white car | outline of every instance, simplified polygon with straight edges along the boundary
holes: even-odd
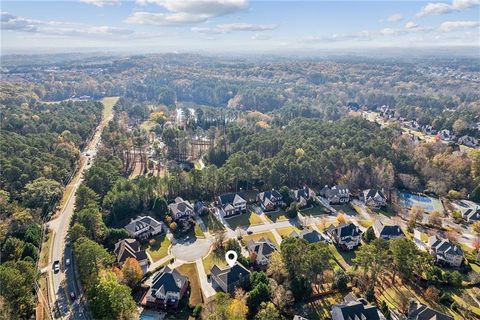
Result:
[[[69,266],[70,264],[70,260],[68,257],[65,261],[65,266]]]
[[[53,265],[53,269],[54,273],[58,273],[60,270],[60,263],[57,259],[56,261],[54,261]]]

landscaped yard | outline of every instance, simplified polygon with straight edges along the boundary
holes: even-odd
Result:
[[[267,231],[263,232],[250,235],[247,235],[243,237],[242,241],[244,245],[249,241],[252,240],[256,241],[261,239],[262,238],[267,238],[271,240],[274,244],[278,245],[277,241],[276,241],[274,236],[271,231]]]
[[[355,252],[353,251],[345,252],[338,250],[336,246],[334,245],[329,245],[330,250],[339,265],[340,264],[345,270],[349,270],[352,266],[353,264],[352,260],[355,256]]]
[[[343,212],[345,214],[350,216],[354,216],[357,215],[357,211],[351,206],[353,205],[346,203],[348,204],[338,205],[332,205],[333,208],[339,212]]]
[[[195,224],[194,230],[195,234],[196,237],[199,238],[203,238],[201,239],[205,238],[205,236],[199,224]]]
[[[343,301],[343,293],[334,293],[327,296],[318,299],[308,304],[308,306],[312,311],[308,319],[327,319],[331,317],[330,311],[333,304],[337,304]]]
[[[269,212],[264,213],[266,218],[272,222],[274,223],[278,221],[284,221],[288,220],[288,218],[283,210],[279,210],[274,212],[269,213]]]
[[[281,228],[277,229],[277,231],[280,235],[282,238],[287,237],[293,232],[295,231],[298,234],[302,231],[300,230],[294,226],[290,226],[290,227]]]
[[[231,229],[235,229],[238,227],[248,226],[253,225],[263,224],[263,222],[259,215],[251,211],[249,211],[249,212],[225,219],[229,225]]]
[[[150,256],[153,261],[154,262],[155,262],[163,258],[168,255],[168,250],[171,245],[171,241],[167,238],[165,234],[161,234],[149,240],[147,244],[144,245],[145,248],[147,252]]]
[[[181,274],[188,277],[189,281],[190,281],[191,291],[189,299],[189,304],[192,305],[201,304],[203,301],[201,288],[197,270],[196,263],[188,263],[180,266],[175,269]]]
[[[206,274],[210,274],[211,269],[215,264],[221,267],[223,267],[227,266],[227,264],[223,256],[219,256],[217,255],[212,251],[211,250],[210,254],[203,258],[202,261]]]
[[[213,216],[214,215],[210,213],[206,215],[200,217],[202,220],[205,226],[210,233],[214,233],[219,230],[224,230],[225,228],[222,223],[221,223]]]
[[[328,210],[324,207],[321,205],[314,205],[312,207],[300,210],[299,211],[302,215],[306,215],[315,216],[324,214],[328,214]]]
[[[371,220],[358,220],[358,224],[363,227],[366,228],[368,228],[373,225],[373,221]]]

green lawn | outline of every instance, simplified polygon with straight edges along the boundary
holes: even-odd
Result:
[[[264,213],[264,214],[268,221],[269,220],[274,223],[278,221],[284,221],[288,220],[288,218],[283,210],[278,210],[278,211],[270,213],[268,212]]]
[[[324,214],[328,214],[328,210],[326,208],[321,205],[315,205],[312,207],[301,210],[299,210],[302,215],[306,215],[315,216]]]
[[[254,225],[263,224],[263,222],[259,215],[253,212],[249,211],[249,212],[235,216],[230,218],[226,218],[226,220],[229,224],[230,228],[235,230],[238,227]]]
[[[334,257],[338,264],[340,264],[344,269],[349,270],[352,266],[353,264],[352,259],[355,258],[355,252],[353,251],[345,252],[338,250],[336,246],[334,245],[329,245],[329,248]]]
[[[205,226],[210,233],[214,233],[219,230],[224,230],[225,228],[222,223],[220,223],[211,213],[207,213],[209,214],[200,217],[202,220]]]
[[[262,238],[266,238],[270,239],[272,243],[276,244],[278,247],[278,244],[274,236],[271,231],[264,231],[266,232],[256,233],[251,235],[247,235],[243,237],[242,241],[245,246],[250,240],[255,240],[253,241],[259,240]]]
[[[372,211],[375,212],[375,213],[384,215],[388,217],[392,217],[397,215],[396,214],[391,206],[392,205],[388,205],[384,208],[378,209]]]
[[[277,231],[283,239],[283,237],[287,237],[294,231],[298,233],[298,234],[302,231],[300,230],[294,226],[290,226],[290,227],[281,228],[277,229]]]
[[[202,261],[205,271],[207,275],[210,274],[211,269],[215,264],[221,267],[223,267],[227,266],[227,264],[223,256],[219,256],[217,255],[212,251],[211,250],[210,254],[203,258]]]
[[[167,238],[165,234],[161,234],[149,240],[147,244],[143,245],[148,253],[154,262],[155,262],[163,258],[168,255],[168,250],[171,245],[171,241]]]
[[[181,274],[188,277],[189,281],[190,281],[191,291],[189,299],[189,304],[194,305],[203,303],[202,293],[200,283],[196,266],[196,263],[187,263],[175,268]]]
[[[332,304],[337,304],[343,301],[343,293],[334,293],[329,295],[322,297],[312,302],[308,303],[308,307],[313,311],[309,316],[309,319],[329,319],[331,316],[330,312]]]
[[[357,211],[351,206],[353,205],[346,203],[348,204],[338,205],[333,205],[331,206],[339,212],[342,212],[349,216],[353,216],[357,215]]]
[[[199,224],[195,224],[194,230],[195,234],[196,237],[199,238],[203,238],[201,239],[205,238],[205,236]]]
[[[373,225],[373,221],[371,220],[358,220],[359,225],[365,228],[368,228]]]

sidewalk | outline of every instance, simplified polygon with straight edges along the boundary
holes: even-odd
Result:
[[[199,279],[202,292],[206,300],[212,296],[214,296],[216,293],[211,284],[208,280],[203,264],[202,259],[198,259],[194,262],[196,263],[197,271]]]

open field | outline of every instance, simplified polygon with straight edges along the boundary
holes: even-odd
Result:
[[[106,97],[101,100],[101,101],[104,106],[103,115],[104,119],[107,119],[112,115],[114,106],[117,102],[119,98],[120,97]]]
[[[259,215],[251,211],[246,212],[248,213],[241,214],[234,217],[224,219],[228,222],[228,223],[231,229],[235,229],[238,227],[242,227],[246,226],[263,224],[263,222]]]
[[[194,305],[203,303],[202,293],[196,265],[195,263],[188,263],[180,266],[175,269],[181,274],[188,277],[189,281],[190,281],[191,291],[189,299],[189,304]]]
[[[167,238],[165,234],[161,234],[148,241],[148,243],[144,246],[147,252],[150,256],[152,258],[153,262],[157,261],[168,255],[168,250],[171,245],[171,241]]]
[[[215,264],[221,267],[223,267],[227,266],[227,264],[223,256],[220,256],[216,255],[212,250],[207,256],[202,259],[202,262],[206,273],[209,274],[211,269]]]

